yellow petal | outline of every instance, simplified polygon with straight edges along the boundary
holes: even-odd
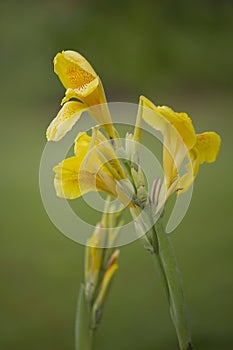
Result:
[[[98,155],[95,147],[98,143],[93,141],[93,137],[90,137],[86,132],[79,133],[75,141],[74,148],[74,152],[76,156],[80,159],[83,158],[82,169],[90,172],[94,174],[98,173],[99,169],[104,168],[104,171],[108,172],[103,166],[103,162]]]
[[[59,197],[70,199],[75,199],[90,191],[104,191],[106,190],[105,186],[102,182],[99,177],[92,173],[81,169],[81,168],[85,154],[83,149],[83,153],[80,152],[80,157],[71,157],[64,160],[56,166],[54,168],[55,175],[54,184],[57,195]]]
[[[59,77],[62,83],[66,89],[70,88],[75,89],[79,88],[84,85],[90,83],[97,76],[95,72],[87,60],[83,56],[76,52],[72,51],[63,51],[57,54],[54,59],[54,71]]]
[[[179,179],[176,190],[178,195],[187,191],[193,183],[198,172],[199,168],[199,164],[196,160],[189,160],[189,162],[186,166],[187,172],[182,176]]]
[[[102,191],[108,193],[113,196],[117,198],[116,187],[113,177],[112,179],[108,174],[104,173],[101,175],[84,170],[81,169],[83,159],[75,156],[76,157],[71,157],[64,160],[54,168],[55,175],[54,184],[57,196],[62,198],[73,199],[77,198],[91,191]]]
[[[68,102],[71,98],[75,98],[85,103],[89,102],[88,105],[92,106],[101,103],[106,103],[106,99],[102,102],[100,101],[100,97],[96,96],[96,98],[94,101],[93,96],[89,96],[97,89],[100,82],[99,78],[97,77],[89,83],[83,85],[75,89],[69,88],[66,91],[65,96],[62,100],[61,104],[64,104],[67,100]]]
[[[95,143],[95,149],[97,153],[100,158],[104,163],[106,167],[115,179],[120,180],[125,179],[126,175],[124,171],[118,158],[117,157],[115,152],[110,141],[106,139],[102,133],[97,129],[95,128],[93,131],[93,136]]]
[[[206,162],[211,163],[215,161],[219,152],[221,142],[221,138],[220,137],[217,133],[213,132],[205,132],[197,135],[197,141],[194,148],[198,153],[199,161],[200,165],[204,162]]]
[[[189,164],[185,167],[187,168],[187,173],[181,178],[178,186],[183,192],[189,189],[195,179],[197,175],[199,170],[199,166],[205,162],[211,163],[215,161],[219,152],[221,142],[221,138],[217,133],[213,132],[205,132],[201,134],[197,134],[197,140],[195,145],[190,151],[190,160]]]
[[[157,112],[157,108],[150,100],[143,96],[140,96],[139,104],[142,106],[141,111],[142,118],[153,128],[159,131],[164,132],[165,126],[164,118],[160,115]]]
[[[91,137],[84,132],[83,133],[79,133],[75,141],[74,150],[75,154],[78,159],[82,159],[81,169],[89,172],[93,174],[97,178],[98,182],[98,189],[117,197],[116,185],[114,177],[115,173],[110,171],[111,165],[105,155],[105,151],[107,147],[107,140],[99,131],[98,137],[93,137],[96,135],[94,131]],[[99,144],[103,143],[104,142],[105,147],[98,151]],[[101,151],[103,151],[103,156],[101,152]],[[106,141],[101,141],[105,139]]]
[[[82,101],[89,106],[89,112],[92,118],[99,124],[104,127],[108,134],[112,140],[115,136],[114,130],[106,98],[104,90],[101,81],[97,76],[96,80],[91,83],[87,86],[81,91],[75,90],[79,97],[78,98]],[[98,81],[98,86],[97,84]]]
[[[144,120],[151,126],[162,133],[164,138],[163,143],[164,143],[163,152],[163,163],[165,182],[166,186],[169,187],[177,176],[178,170],[184,159],[188,151],[192,148],[196,141],[196,137],[192,122],[188,115],[185,113],[179,113],[175,112],[170,108],[165,106],[159,107],[155,106],[153,103],[143,96],[140,97],[140,102],[144,108],[142,112]]]
[[[77,198],[81,196],[81,193],[80,188],[78,182],[78,173],[80,166],[80,162],[77,157],[72,157],[66,159],[60,163],[53,169],[55,173],[55,175],[54,184],[57,196],[60,197],[64,198],[71,199]]]
[[[181,113],[175,112],[170,108],[166,106],[156,106],[149,100],[142,95],[139,100],[143,107],[147,107],[142,111],[143,118],[149,125],[157,130],[161,131],[164,136],[169,125],[169,124],[174,126],[177,131],[183,140],[187,148],[190,149],[193,147],[196,141],[195,131],[192,124],[192,121],[186,113]],[[155,113],[149,113],[148,109],[153,111]]]
[[[83,103],[74,101],[70,101],[65,104],[61,109],[55,118],[53,119],[48,128],[46,134],[48,140],[58,141],[59,140],[69,131],[81,116],[81,115],[87,108]]]
[[[65,95],[61,102],[61,105],[63,105],[63,104],[71,99],[78,99],[78,96],[76,92],[75,93],[75,89],[68,88],[65,93]]]
[[[177,176],[178,172],[178,166],[175,161],[175,157],[174,148],[171,148],[171,146],[166,147],[164,144],[163,149],[163,167],[165,183],[168,188]]]
[[[183,140],[187,148],[190,149],[192,148],[196,141],[195,131],[193,125],[192,126],[192,121],[186,113],[181,113],[175,112],[170,108],[166,106],[158,106],[156,110],[162,116],[170,123],[174,126]]]
[[[77,89],[67,88],[65,96],[62,100],[61,105],[70,100],[74,98],[83,102],[87,106],[89,106],[88,112],[98,124],[102,125],[106,130],[109,136],[113,139],[115,135],[106,99],[102,85],[100,79],[97,77],[91,82]]]
[[[86,157],[87,152],[91,142],[91,137],[85,132],[80,132],[77,136],[77,137],[74,144],[74,152],[77,157],[79,157],[81,156],[83,159],[85,155]]]
[[[86,152],[86,157],[85,161],[83,165],[86,170],[96,173],[101,169],[109,175],[113,177],[118,180],[125,179],[126,176],[122,167],[110,143],[101,132],[94,128],[93,130],[92,137],[89,136],[85,133],[79,133],[79,134],[75,141],[74,151],[77,157],[80,157],[80,152]]]

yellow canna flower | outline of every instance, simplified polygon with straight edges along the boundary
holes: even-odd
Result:
[[[54,70],[57,75],[66,89],[66,94],[62,101],[63,107],[55,118],[48,127],[46,135],[48,140],[58,141],[67,133],[81,116],[82,112],[87,110],[96,121],[105,128],[110,138],[114,138],[114,131],[109,111],[106,103],[107,103],[103,87],[101,81],[87,60],[80,54],[74,51],[63,51],[57,54],[54,59]],[[75,99],[79,101],[69,101],[72,99]]]
[[[54,167],[55,175],[54,183],[57,195],[64,198],[71,199],[77,198],[90,191],[101,191],[119,199],[119,201],[126,205],[133,205],[131,202],[130,183],[125,174],[124,170],[116,156],[114,151],[109,141],[104,136],[102,133],[95,129],[94,130],[91,138],[85,133],[79,133],[74,146],[74,156],[66,159]]]
[[[211,163],[216,160],[219,150],[221,142],[220,136],[214,132],[205,132],[201,134],[196,134],[190,117],[185,113],[174,112],[171,108],[164,106],[156,106],[144,96],[140,96],[140,105],[145,108],[142,109],[142,117],[149,125],[162,133],[163,137],[163,162],[165,186],[169,188],[175,180],[179,180],[177,182],[176,190],[185,191],[190,187],[198,173],[199,165],[205,162]],[[186,155],[189,159],[189,163],[186,167],[187,171],[183,176],[179,176],[178,171]]]

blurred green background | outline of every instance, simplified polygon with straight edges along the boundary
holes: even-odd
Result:
[[[64,90],[53,71],[52,59],[57,52],[63,49],[75,49],[89,59],[102,79],[110,101],[136,102],[142,93],[158,104],[166,104],[178,111],[188,111],[198,131],[215,130],[222,136],[223,142],[219,158],[216,164],[203,166],[195,185],[193,198],[188,213],[176,232],[172,235],[182,273],[189,310],[191,326],[195,348],[201,350],[233,350],[233,285],[232,266],[233,262],[232,187],[233,169],[232,165],[233,131],[232,105],[233,79],[233,1],[148,1],[122,0],[111,2],[106,0],[94,1],[57,0],[37,1],[16,1],[7,0],[0,3],[1,28],[0,32],[1,54],[1,172],[1,231],[0,348],[6,350],[52,350],[74,349],[74,324],[77,294],[83,274],[83,258],[84,248],[64,237],[51,223],[41,203],[38,181],[38,171],[40,159],[45,143],[45,129],[58,110]],[[121,249],[120,269],[114,284],[97,337],[96,350],[160,349],[169,350],[178,348],[174,331],[161,285],[150,259],[138,241]]]

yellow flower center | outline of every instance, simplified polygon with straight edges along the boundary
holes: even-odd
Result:
[[[91,82],[94,78],[91,74],[74,64],[70,64],[67,68],[66,74],[69,78],[69,79],[75,87],[79,88],[79,89]]]

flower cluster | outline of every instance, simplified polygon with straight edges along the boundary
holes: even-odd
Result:
[[[200,165],[205,162],[211,163],[215,161],[220,147],[220,136],[214,132],[205,132],[201,134],[196,134],[190,117],[185,113],[178,113],[165,106],[156,106],[144,96],[140,97],[137,122],[134,135],[127,134],[125,145],[121,144],[118,138],[118,134],[112,123],[102,84],[100,79],[86,59],[76,52],[70,51],[65,51],[57,54],[54,60],[54,69],[66,89],[66,94],[62,101],[63,106],[46,131],[48,140],[58,141],[67,133],[78,120],[83,112],[87,111],[97,122],[97,126],[93,128],[91,137],[86,133],[79,133],[74,144],[74,156],[64,160],[54,168],[55,174],[55,188],[58,196],[70,199],[77,198],[90,191],[102,191],[118,199],[126,206],[136,206],[143,207],[149,198],[147,194],[136,148],[136,143],[141,141],[141,124],[143,120],[163,135],[163,163],[164,177],[161,191],[165,199],[160,204],[160,208],[173,192],[179,194],[188,190],[197,175]],[[188,159],[185,174],[178,173],[185,159]],[[106,132],[106,136],[100,131],[101,126]]]

